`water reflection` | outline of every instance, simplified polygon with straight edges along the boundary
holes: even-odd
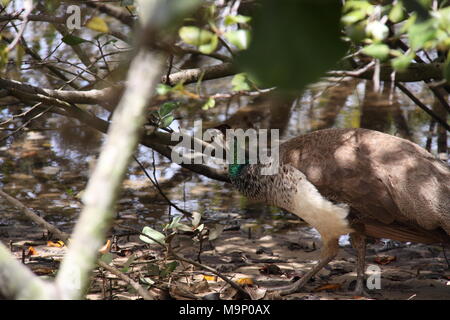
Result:
[[[191,107],[181,108],[177,115],[178,120],[171,125],[173,129],[192,128],[195,120],[203,119],[207,127],[223,121],[234,127],[273,128],[280,129],[280,136],[282,140],[311,131],[332,127],[363,127],[386,132],[412,140],[425,148],[430,124],[430,118],[402,95],[392,91],[390,84],[385,84],[380,93],[374,93],[372,82],[349,79],[336,79],[336,81],[318,83],[309,89],[299,98],[279,96],[275,94],[266,94],[255,99],[243,97],[218,102],[216,107],[206,111]],[[60,116],[49,115],[32,122],[26,131],[6,140],[0,150],[1,180],[4,189],[63,229],[70,230],[81,208],[80,196],[86,185],[90,170],[94,166],[103,137],[100,133]],[[279,210],[248,201],[226,185],[192,173],[176,165],[149,149],[141,146],[137,153],[139,159],[158,180],[165,193],[175,204],[186,210],[202,212],[208,218],[214,219],[221,213],[239,213],[242,217],[266,224],[268,229],[274,228],[280,220],[293,218]],[[134,162],[130,167],[124,185],[124,190],[117,207],[119,221],[127,220],[137,224],[161,224],[161,220],[166,220],[174,213]],[[19,222],[28,226],[32,224],[14,210],[3,203],[0,218],[0,230]],[[214,93],[229,90],[229,79],[208,82],[208,93]],[[11,117],[13,109],[3,108],[0,121],[4,121]],[[411,84],[410,88],[420,97],[423,88]],[[436,138],[432,140],[431,151],[437,152]],[[426,95],[421,97],[427,102]]]

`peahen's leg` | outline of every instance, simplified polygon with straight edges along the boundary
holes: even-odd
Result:
[[[338,250],[338,239],[329,239],[325,241],[324,240],[323,245],[324,245],[321,251],[321,258],[317,264],[300,279],[293,284],[287,287],[283,288],[277,290],[280,296],[287,295],[298,292],[306,283],[324,267],[331,261],[334,259],[337,254]]]
[[[359,233],[355,232],[350,234],[352,246],[357,251],[356,268],[357,276],[356,285],[355,289],[354,294],[358,296],[367,296],[368,294],[365,289],[364,283],[365,271],[365,267],[366,245],[366,237]]]

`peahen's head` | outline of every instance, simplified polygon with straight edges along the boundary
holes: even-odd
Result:
[[[227,124],[221,124],[221,125],[214,127],[214,128],[218,130],[223,134],[224,140],[225,141],[227,142],[234,138],[233,148],[234,149],[230,151],[234,154],[233,155],[232,157],[226,157],[226,158],[231,160],[228,164],[228,172],[231,178],[237,177],[240,173],[243,168],[248,164],[248,162],[241,164],[239,164],[237,160],[238,158],[238,151],[240,147],[237,142],[237,139],[233,136],[233,129]],[[226,150],[230,150],[227,147]]]

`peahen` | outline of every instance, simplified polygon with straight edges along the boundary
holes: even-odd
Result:
[[[274,175],[261,175],[262,164],[229,164],[229,174],[232,184],[247,197],[280,207],[300,217],[320,233],[323,244],[320,261],[299,280],[292,285],[278,292],[282,295],[296,292],[335,257],[338,251],[338,240],[341,235],[350,234],[352,243],[357,253],[357,277],[355,293],[359,295],[365,294],[364,283],[366,238],[371,237],[430,244],[435,243],[450,244],[450,171],[448,166],[414,143],[400,138],[379,132],[365,129],[326,129],[293,138],[281,144],[279,149],[280,163],[278,173]],[[230,127],[226,125],[216,127],[225,134]]]

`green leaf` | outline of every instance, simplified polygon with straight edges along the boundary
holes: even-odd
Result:
[[[349,0],[351,1],[346,1],[343,10],[344,14],[342,18],[342,22],[346,25],[350,25],[358,22],[359,21],[364,19],[373,12],[374,6],[367,1],[356,0]]]
[[[401,2],[399,1],[393,6],[389,13],[389,20],[394,23],[397,23],[403,21],[406,17],[405,11]]]
[[[180,224],[180,219],[181,221],[182,216],[178,216],[174,217],[170,223],[164,228],[167,229],[171,229],[176,228],[177,225]]]
[[[127,259],[127,260],[121,269],[121,271],[125,273],[128,272],[130,265],[135,261],[136,257],[134,253]]]
[[[161,270],[160,275],[161,277],[165,277],[171,274],[176,268],[179,265],[177,261],[172,261],[174,262],[167,263],[164,268],[165,269]]]
[[[103,254],[100,258],[100,261],[105,262],[103,263],[109,264],[111,263],[114,257],[114,255],[110,253],[105,253],[107,254]]]
[[[234,76],[231,82],[233,91],[247,91],[251,90],[251,82],[250,82],[246,73],[239,73]]]
[[[235,31],[230,31],[226,33],[225,34],[225,38],[232,44],[238,48],[238,49],[243,50],[247,49],[250,43],[250,33],[248,30],[240,29]]]
[[[182,216],[176,216],[171,222],[171,223],[166,226],[165,229],[179,230],[184,231],[192,231],[192,227],[189,226],[180,222]]]
[[[208,98],[208,99],[202,107],[202,110],[207,110],[214,107],[215,105],[215,99],[211,97]]]
[[[352,11],[342,17],[342,22],[346,25],[351,25],[356,23],[361,20],[365,18],[367,14],[363,11]]]
[[[389,55],[390,50],[388,46],[384,44],[372,44],[368,46],[367,46],[362,49],[362,52],[365,54],[381,60],[385,60]]]
[[[345,31],[347,35],[353,42],[358,43],[362,42],[366,37],[367,35],[365,29],[365,24],[363,23],[356,23],[358,24],[353,24],[345,28]]]
[[[160,126],[162,128],[166,128],[170,126],[174,120],[174,116],[172,115],[169,115],[165,116],[165,117],[161,119]]]
[[[203,44],[198,47],[200,52],[204,53],[205,54],[209,54],[215,51],[218,45],[218,37],[217,35],[213,35],[210,42]]]
[[[280,90],[301,90],[308,84],[318,80],[327,71],[333,68],[337,61],[344,56],[348,46],[341,39],[341,25],[340,21],[342,10],[341,1],[319,1],[315,0],[287,1],[259,0],[260,5],[252,16],[252,38],[248,49],[241,52],[236,58],[238,65],[262,86],[267,87],[277,86]]]
[[[384,23],[380,23],[382,22],[376,20],[371,22],[367,24],[366,29],[367,34],[372,37],[375,41],[381,41],[388,37],[389,31],[389,29]]]
[[[76,45],[78,45],[85,42],[87,42],[89,41],[82,38],[69,34],[65,36],[62,39],[63,42],[71,46]]]
[[[166,102],[160,107],[159,112],[160,117],[162,118],[168,115],[174,110],[178,107],[178,103],[174,102]]]
[[[415,54],[413,52],[412,54],[402,55],[395,58],[391,60],[391,64],[394,69],[399,72],[405,71],[407,69],[414,58]]]
[[[230,15],[226,16],[224,21],[227,26],[235,24],[243,24],[247,23],[251,21],[251,17],[242,15]]]
[[[442,9],[437,12],[436,17],[439,22],[439,27],[443,29],[444,30],[449,31],[450,29],[450,7],[447,7]]]
[[[431,18],[431,19],[421,22],[413,24],[408,30],[408,36],[411,49],[415,51],[420,49],[424,47],[427,42],[434,39],[436,35],[435,20]]]
[[[191,26],[185,26],[180,28],[179,33],[180,38],[186,43],[189,44],[193,45],[199,47],[197,46],[205,45],[211,42],[214,35],[213,33],[207,30],[201,29],[197,27]]]
[[[146,243],[153,244],[160,243],[158,244],[163,244],[165,241],[165,235],[158,231],[150,227],[147,226],[143,228],[142,233],[145,235],[140,235],[139,238],[142,241]]]
[[[156,91],[158,95],[165,95],[172,91],[173,88],[170,86],[163,84],[158,84],[156,90]]]
[[[103,18],[99,17],[93,17],[87,22],[86,27],[92,30],[97,31],[103,33],[107,33],[109,32],[109,28],[107,24]]]

